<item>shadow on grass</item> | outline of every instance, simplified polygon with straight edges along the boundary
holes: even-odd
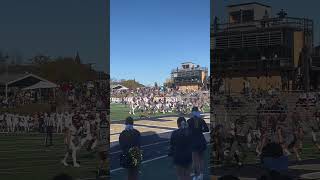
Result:
[[[170,133],[169,133],[165,136],[158,136],[160,135],[153,131],[149,131],[141,134],[141,148],[143,152],[144,161],[145,160],[156,158],[160,156],[167,155],[168,151]],[[119,144],[117,144],[112,147],[111,148],[110,152],[111,152],[110,160],[111,164],[111,170],[115,169],[120,167],[119,160],[120,162],[121,149]]]

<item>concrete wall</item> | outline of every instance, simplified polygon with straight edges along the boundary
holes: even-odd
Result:
[[[186,91],[184,92],[189,91],[196,91],[200,89],[201,88],[197,85],[181,85],[183,86],[179,86],[179,90],[182,91]]]
[[[277,88],[281,88],[281,77],[279,76],[275,76],[267,77],[267,78],[264,76],[259,78],[255,77],[247,77],[247,79],[250,83],[250,87],[256,89],[260,88],[261,89],[268,89],[272,87]],[[243,91],[243,84],[245,81],[246,80],[242,77],[238,77],[240,78],[234,78],[230,79],[228,78],[224,79],[225,84],[225,88],[226,92],[228,92],[230,87],[230,91],[238,93]]]

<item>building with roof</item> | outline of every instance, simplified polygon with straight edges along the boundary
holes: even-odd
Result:
[[[259,88],[263,89],[274,88],[278,88],[284,90],[310,89],[310,53],[313,48],[313,20],[304,18],[294,17],[289,17],[286,12],[282,10],[276,15],[272,15],[272,7],[256,2],[251,3],[237,4],[227,6],[228,22],[220,22],[219,18],[215,17],[211,27],[211,70],[213,78],[218,79],[223,79],[223,84],[226,91],[235,92],[242,92],[245,83],[250,82],[252,88]]]
[[[29,73],[15,74],[11,74],[11,73],[9,74],[0,74],[0,88],[1,86],[3,87],[7,85],[9,87],[14,87],[23,88],[34,85],[35,84],[40,82],[41,81],[51,83],[53,83],[49,81],[36,75]]]
[[[172,81],[174,87],[176,87],[180,90],[184,91],[191,90],[199,90],[203,88],[206,88],[208,76],[208,69],[205,67],[200,67],[200,65],[197,65],[191,62],[184,62],[186,63],[182,63],[180,68],[177,67],[176,69],[172,70],[171,75],[171,83]]]
[[[29,73],[20,74],[4,73],[5,74],[0,74],[0,92],[1,94],[5,94],[6,98],[8,97],[8,93],[10,88],[17,88],[21,90],[26,90],[45,89],[51,89],[56,88],[59,86],[54,83],[47,80],[36,75]]]

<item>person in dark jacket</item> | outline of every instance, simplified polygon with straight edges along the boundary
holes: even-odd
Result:
[[[176,172],[177,174],[178,180],[191,180],[190,172],[192,161],[192,147],[190,143],[190,141],[191,135],[185,118],[183,117],[179,117],[177,121],[178,129],[172,132],[170,140],[170,147],[169,156],[173,156],[173,162],[176,168]]]
[[[138,151],[140,151],[141,143],[140,145],[140,140],[141,136],[139,131],[133,128],[133,118],[129,117],[128,117],[125,122],[125,130],[122,131],[119,137],[119,141],[120,147],[123,153],[120,160],[120,163],[122,167],[127,169],[128,171],[128,180],[138,180],[139,168],[139,164],[132,163],[134,162],[134,161],[129,154],[130,153],[131,153],[133,149],[138,149]]]
[[[206,123],[201,117],[200,113],[197,107],[193,107],[192,110],[192,117],[187,121],[191,134],[192,155],[193,163],[193,167],[194,175],[195,173],[194,179],[198,180],[202,180],[203,179],[204,167],[204,153],[207,147],[207,143],[205,138],[203,134],[205,132],[209,132],[209,129]]]

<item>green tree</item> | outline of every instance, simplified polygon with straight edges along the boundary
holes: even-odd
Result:
[[[134,80],[123,80],[119,83],[122,85],[130,89],[134,89],[142,87],[144,87],[144,85],[143,85],[138,82]]]
[[[73,58],[69,58],[67,57],[65,58],[60,58],[50,62],[45,63],[40,65],[40,72],[41,76],[48,79],[52,81],[59,82],[71,81],[72,82],[84,82],[90,80],[94,80],[98,78],[98,73],[92,70],[89,65],[79,64],[75,62]]]

